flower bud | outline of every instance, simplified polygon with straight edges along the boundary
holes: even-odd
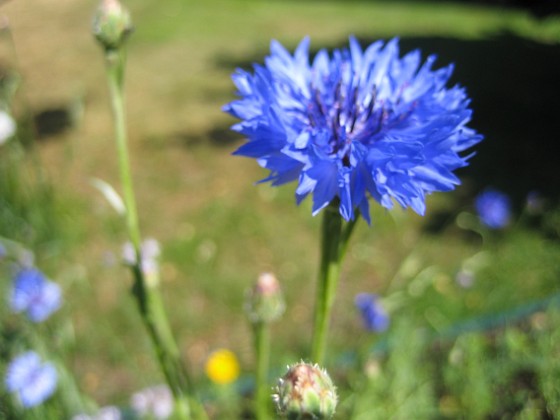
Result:
[[[337,397],[336,390],[327,372],[316,365],[301,362],[288,368],[288,372],[280,379],[276,388],[276,392],[273,396],[278,412],[282,415],[291,420],[306,419],[330,419],[334,414],[337,402]]]
[[[103,47],[107,50],[114,50],[119,48],[123,43],[132,30],[132,24],[129,12],[122,6],[118,0],[103,0],[94,15],[93,24],[93,34]]]
[[[282,292],[277,278],[272,273],[262,273],[259,277],[253,288],[248,292],[246,302],[245,308],[249,318],[252,323],[264,322],[268,323],[277,319],[282,315],[285,309],[285,304]]]

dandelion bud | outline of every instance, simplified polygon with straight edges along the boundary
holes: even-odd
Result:
[[[272,273],[262,273],[259,277],[255,285],[248,293],[246,303],[246,311],[251,322],[253,323],[264,322],[268,323],[277,319],[282,315],[285,309],[285,304],[282,292],[277,278]]]
[[[282,415],[291,420],[304,419],[330,419],[334,414],[337,402],[337,396],[335,388],[327,372],[318,366],[301,362],[288,368],[288,372],[279,381],[273,398],[276,404],[278,412]]]
[[[102,0],[102,1],[95,14],[93,22],[93,33],[96,38],[106,50],[114,50],[119,48],[123,43],[132,30],[132,24],[129,12],[122,6],[118,0]]]

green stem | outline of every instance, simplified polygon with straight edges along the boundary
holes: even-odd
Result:
[[[111,50],[106,53],[107,71],[112,109],[114,120],[114,126],[121,182],[126,210],[126,220],[129,236],[138,258],[140,247],[141,239],[138,221],[134,192],[131,175],[127,144],[127,137],[124,96],[123,91],[124,65],[125,59],[124,54],[119,50]]]
[[[333,202],[324,210],[321,235],[321,257],[319,277],[317,288],[314,325],[311,358],[314,363],[323,364],[325,355],[329,320],[332,307],[334,300],[339,274],[339,252],[341,236],[342,219],[338,211],[338,204]]]
[[[190,419],[194,414],[196,418],[206,418],[204,411],[199,405],[192,406],[192,385],[186,370],[181,362],[179,351],[169,326],[162,300],[156,285],[147,284],[141,266],[141,257],[140,252],[141,238],[136,208],[136,204],[132,182],[127,145],[127,135],[125,117],[125,107],[123,90],[124,80],[124,53],[120,50],[107,50],[106,54],[107,72],[113,115],[121,181],[126,211],[126,222],[130,239],[136,253],[136,263],[132,268],[134,280],[132,291],[136,299],[143,322],[148,332],[154,347],[160,367],[173,394],[176,402],[176,415],[182,419]],[[196,412],[192,414],[192,408],[196,408]]]
[[[257,420],[265,420],[269,418],[269,412],[268,408],[270,397],[270,388],[268,385],[268,372],[270,352],[270,331],[268,323],[264,322],[256,322],[254,325],[254,331],[255,349],[257,362],[255,378],[255,411]]]
[[[334,199],[324,211],[321,234],[321,259],[317,290],[311,358],[314,363],[323,364],[325,357],[330,316],[335,297],[340,271],[340,266],[346,251],[348,243],[359,217],[359,213],[357,211],[354,219],[344,225],[339,210],[339,201]]]
[[[345,255],[349,241],[349,240],[360,217],[360,213],[356,211],[354,219],[345,224],[344,228],[342,231],[340,242],[339,251],[339,261],[342,261]]]
[[[146,284],[141,268],[138,264],[132,267],[134,277],[133,294],[136,298],[140,314],[154,347],[160,367],[169,386],[174,396],[176,407],[175,407],[178,418],[185,419],[191,419],[191,410],[188,393],[192,388],[190,379],[180,360],[180,354],[170,329],[164,309],[159,290]]]

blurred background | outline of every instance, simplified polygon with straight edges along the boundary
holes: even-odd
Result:
[[[230,155],[244,140],[228,129],[235,121],[220,109],[235,96],[231,72],[263,61],[274,38],[292,51],[304,36],[310,35],[312,51],[344,47],[352,34],[365,46],[377,39],[401,38],[401,54],[419,47],[424,55],[437,54],[436,68],[455,62],[453,81],[467,88],[474,113],[470,126],[485,136],[469,166],[457,172],[463,184],[453,193],[430,196],[425,218],[410,211],[373,209],[372,226],[359,224],[342,271],[332,329],[332,365],[343,367],[355,360],[358,349],[374,347],[384,355],[407,342],[407,331],[421,331],[435,338],[419,356],[440,367],[414,373],[418,366],[411,362],[407,387],[416,379],[430,386],[432,412],[447,419],[469,411],[469,402],[481,401],[481,418],[511,418],[524,410],[551,417],[560,400],[552,390],[549,396],[537,384],[548,383],[539,371],[560,374],[558,344],[538,338],[558,335],[557,316],[546,309],[556,304],[560,271],[559,140],[560,8],[557,1],[434,1],[126,0],[136,27],[128,42],[126,85],[131,157],[143,236],[156,238],[162,244],[162,289],[183,356],[193,367],[198,381],[205,382],[203,364],[213,349],[224,347],[234,350],[245,374],[253,369],[251,332],[242,309],[245,291],[262,271],[274,271],[282,284],[289,305],[283,320],[273,326],[275,363],[278,370],[306,354],[310,333],[318,259],[319,219],[310,216],[310,202],[295,206],[293,184],[278,189],[254,183],[267,175],[254,161]],[[35,252],[37,261],[64,289],[65,307],[56,315],[60,333],[69,341],[66,360],[81,389],[101,404],[123,404],[134,390],[161,381],[129,290],[131,279],[120,261],[126,231],[117,214],[90,181],[97,177],[120,189],[102,52],[90,34],[95,1],[12,0],[1,3],[0,64],[4,82],[14,72],[19,76],[12,111],[26,131],[21,136],[24,151],[14,180],[3,183],[0,235],[23,243]],[[473,199],[489,186],[505,192],[511,199],[511,223],[497,232],[479,226]],[[377,293],[384,299],[393,323],[387,332],[378,337],[364,331],[353,301],[359,292]],[[487,366],[504,366],[492,372],[504,380],[498,391],[484,381],[493,379]],[[363,390],[369,386],[342,375],[350,389]],[[470,377],[479,393],[460,388],[463,377]],[[497,403],[501,394],[512,396],[512,403]]]

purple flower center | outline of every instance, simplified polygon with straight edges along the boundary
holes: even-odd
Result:
[[[394,122],[400,122],[407,118],[415,107],[412,103],[409,110],[401,114],[397,120],[393,121],[395,113],[392,104],[385,100],[379,98],[377,86],[373,84],[367,94],[359,93],[364,90],[355,80],[355,70],[349,70],[347,78],[340,75],[340,79],[329,88],[322,91],[318,88],[312,85],[311,90],[311,97],[307,106],[307,117],[313,140],[313,144],[333,159],[342,161],[343,166],[350,167],[351,144],[355,141],[367,146],[372,145],[381,136],[382,132],[390,128]],[[395,105],[399,105],[405,87],[401,86],[401,94],[396,98]],[[328,135],[328,141],[324,141],[324,135]]]

